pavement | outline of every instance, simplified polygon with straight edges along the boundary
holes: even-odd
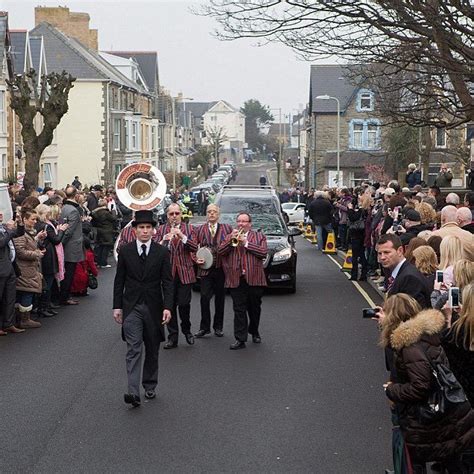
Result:
[[[160,373],[157,399],[143,402],[139,409],[130,409],[122,401],[126,390],[125,345],[121,340],[119,326],[113,321],[111,305],[114,268],[101,270],[98,289],[81,299],[80,306],[63,308],[57,317],[45,320],[42,328],[0,338],[1,380],[0,384],[1,424],[0,473],[138,472],[205,473],[380,473],[391,466],[391,429],[389,409],[382,387],[387,378],[382,350],[377,346],[379,333],[373,320],[362,320],[362,308],[369,306],[367,299],[327,255],[321,253],[303,237],[297,237],[298,262],[297,291],[294,295],[271,291],[264,294],[261,325],[262,345],[248,344],[246,350],[230,351],[233,321],[231,299],[227,296],[223,339],[209,336],[188,347],[181,335],[177,350],[160,351]],[[238,183],[258,181],[263,166],[242,166]],[[192,331],[199,327],[199,294],[194,292],[192,304]]]

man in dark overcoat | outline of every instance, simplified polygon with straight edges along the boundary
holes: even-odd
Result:
[[[158,355],[160,343],[165,340],[164,325],[170,321],[173,302],[173,285],[169,252],[166,248],[152,241],[153,229],[156,225],[151,211],[137,211],[132,224],[136,231],[136,239],[122,247],[119,254],[114,285],[113,315],[116,322],[122,325],[122,337],[127,343],[126,363],[128,379],[128,392],[124,396],[124,401],[135,407],[140,405],[140,382],[142,366],[142,349],[144,344],[145,350],[142,383],[147,399],[155,398],[158,378]]]

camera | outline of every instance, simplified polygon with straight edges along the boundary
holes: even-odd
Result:
[[[363,318],[377,318],[378,316],[379,309],[377,308],[364,308],[362,311]]]
[[[457,287],[451,287],[449,290],[449,297],[448,295],[449,301],[449,306],[452,308],[459,307],[460,303],[461,303],[460,298],[460,289]]]

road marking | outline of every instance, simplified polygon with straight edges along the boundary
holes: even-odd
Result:
[[[361,286],[358,282],[354,281],[351,281],[365,299],[371,306],[372,307],[379,306],[375,304],[375,303],[368,294]],[[342,269],[342,266],[330,255],[326,255],[340,268],[338,269]],[[344,272],[344,273],[349,280],[350,276],[349,273]]]

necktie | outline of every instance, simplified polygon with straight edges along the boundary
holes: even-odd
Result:
[[[212,235],[213,239],[216,233],[216,226],[215,224],[211,224],[210,227],[211,237]]]
[[[147,247],[146,244],[142,244],[141,247],[142,251],[141,256],[140,255],[142,261],[145,262],[146,260],[146,251]]]
[[[388,282],[387,291],[390,291],[392,288],[394,284],[395,280],[396,279],[392,276],[391,275],[388,279]]]

